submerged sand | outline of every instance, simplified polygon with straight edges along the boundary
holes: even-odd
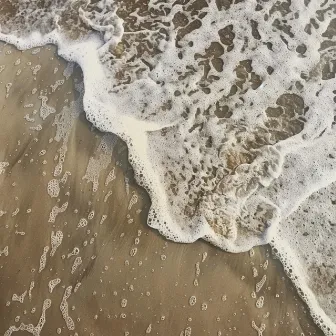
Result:
[[[313,323],[306,307],[287,278],[280,263],[273,258],[269,247],[259,247],[247,253],[235,254],[226,253],[202,241],[191,244],[180,244],[168,241],[146,225],[146,217],[150,204],[149,195],[135,183],[131,167],[127,161],[127,147],[116,136],[103,134],[91,126],[86,120],[81,104],[81,71],[76,65],[72,75],[68,64],[56,56],[55,48],[50,46],[22,52],[9,45],[0,46],[0,116],[1,120],[0,149],[0,334],[69,335],[208,335],[299,335],[323,335]],[[66,76],[62,73],[67,67]]]

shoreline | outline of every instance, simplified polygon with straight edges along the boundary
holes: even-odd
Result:
[[[76,69],[74,74],[53,92],[50,88],[60,77],[54,78],[50,66],[57,58],[54,48],[44,47],[34,56],[31,51],[19,52],[9,45],[12,54],[6,56],[9,64],[13,64],[18,56],[24,65],[31,60],[41,65],[36,81],[13,81],[10,94],[0,112],[6,121],[6,130],[0,138],[7,147],[0,149],[1,161],[10,162],[0,179],[4,191],[0,204],[5,214],[0,217],[1,229],[1,249],[7,245],[8,249],[0,258],[2,294],[1,311],[4,322],[2,332],[13,326],[37,322],[42,312],[43,300],[51,300],[51,307],[46,310],[46,321],[41,330],[42,334],[78,332],[102,336],[111,330],[121,335],[135,335],[153,333],[170,336],[189,333],[203,335],[205,330],[211,334],[221,335],[262,333],[262,324],[265,323],[265,334],[283,335],[293,330],[295,334],[323,335],[307,315],[307,307],[301,302],[278,262],[271,258],[267,247],[255,248],[254,253],[228,254],[202,241],[186,245],[168,241],[145,225],[145,219],[149,206],[149,196],[134,183],[131,166],[127,162],[127,147],[112,135],[105,135],[93,129],[85,119],[82,110],[74,114],[65,125],[70,125],[70,132],[60,126],[64,120],[54,118],[62,113],[63,97],[67,97],[66,107],[76,97],[73,78],[80,82],[80,69]],[[42,121],[32,110],[41,108],[41,99],[27,93],[34,86],[49,90],[47,105],[56,110]],[[63,155],[62,173],[56,176],[58,183],[49,184]],[[24,118],[27,111],[43,129],[30,129],[32,124]],[[1,80],[15,77],[16,66],[11,65],[12,70],[1,74]],[[66,66],[65,62],[57,59],[57,77]],[[60,312],[60,302],[69,302],[67,313]],[[22,69],[20,76],[30,76],[30,65]],[[62,152],[62,145],[67,133],[66,153]],[[76,327],[73,331],[67,317],[71,318]],[[6,89],[4,81],[0,94],[5,95]],[[73,250],[76,246],[80,249],[79,255]],[[23,107],[32,103],[34,107]],[[50,280],[61,279],[60,283]],[[257,283],[261,288],[256,292]]]

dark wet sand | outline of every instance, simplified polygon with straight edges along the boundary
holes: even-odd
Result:
[[[179,244],[168,241],[146,225],[146,216],[150,202],[147,193],[136,185],[127,157],[125,144],[112,135],[105,135],[92,128],[81,109],[67,121],[59,115],[69,116],[69,111],[62,111],[63,107],[81,95],[75,90],[74,81],[81,82],[81,74],[78,68],[67,81],[62,74],[66,64],[56,56],[54,48],[46,47],[34,55],[31,50],[20,52],[9,46],[0,45],[0,65],[6,65],[0,74],[0,168],[3,161],[0,177],[0,334],[28,335],[27,328],[33,335],[147,335],[241,335],[245,336],[262,335],[322,335],[309,316],[308,310],[285,275],[280,263],[273,259],[269,247],[255,248],[253,252],[234,255],[223,252],[202,241],[191,244]],[[38,98],[41,90],[47,90],[41,95],[48,97],[47,106],[55,107],[56,111],[43,120],[39,116],[42,98]],[[52,92],[50,86],[63,79],[65,83]],[[34,78],[32,67],[42,65]],[[48,195],[48,183],[57,187]],[[61,124],[66,136],[58,137]],[[50,213],[58,207],[59,212],[55,218]],[[8,83],[13,83],[6,98]],[[52,279],[56,285],[51,293]],[[257,282],[262,288],[256,293]],[[30,93],[35,86],[38,92]],[[20,65],[13,64],[20,58]],[[60,69],[54,74],[54,67]],[[51,240],[53,236],[61,239]]]

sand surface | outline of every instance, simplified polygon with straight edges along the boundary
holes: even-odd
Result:
[[[63,71],[69,74],[69,65],[57,57],[55,48],[49,46],[23,52],[3,43],[0,47],[0,186],[0,335],[58,335],[183,335],[241,335],[245,336],[323,335],[312,322],[308,310],[285,275],[280,263],[272,257],[269,247],[262,247],[237,255],[226,253],[202,241],[191,244],[179,244],[166,240],[146,225],[146,216],[151,201],[145,191],[136,185],[131,168],[127,160],[127,147],[116,136],[103,134],[96,130],[86,121],[81,104],[81,71],[76,65],[71,76],[64,76]]]

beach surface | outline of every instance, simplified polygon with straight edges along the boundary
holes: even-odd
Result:
[[[147,226],[146,220],[151,201],[146,192],[135,183],[131,166],[127,160],[127,146],[113,134],[104,134],[95,129],[86,120],[82,105],[83,86],[80,68],[59,58],[55,47],[47,46],[21,52],[10,45],[0,44],[0,186],[0,335],[97,335],[159,335],[168,336],[213,335],[274,336],[295,335],[324,335],[312,321],[307,308],[286,276],[279,261],[274,258],[269,247],[259,247],[245,253],[235,254],[226,253],[200,240],[192,244],[180,244],[169,241]]]

